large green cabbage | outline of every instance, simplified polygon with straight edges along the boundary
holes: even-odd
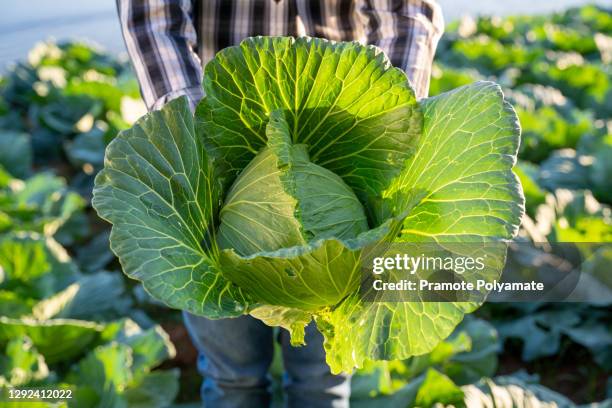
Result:
[[[367,251],[384,242],[498,242],[514,237],[524,208],[520,186],[511,169],[515,162],[520,133],[516,116],[495,83],[479,82],[418,103],[403,71],[391,66],[383,53],[374,47],[307,38],[256,37],[222,51],[206,66],[203,85],[206,95],[193,116],[184,98],[172,101],[160,111],[150,113],[116,138],[107,148],[104,168],[97,177],[93,205],[101,216],[112,223],[111,245],[128,276],[142,281],[147,291],[168,305],[212,318],[232,317],[249,313],[269,324],[288,328],[294,344],[302,343],[304,326],[314,319],[325,338],[326,358],[333,372],[348,371],[369,359],[397,359],[428,352],[480,302],[365,302],[359,290],[362,279],[361,264]]]

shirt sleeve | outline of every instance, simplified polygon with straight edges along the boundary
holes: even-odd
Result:
[[[440,7],[434,0],[364,0],[361,7],[360,11],[364,19],[367,43],[376,45],[385,52],[394,66],[402,68],[406,73],[418,99],[428,96],[430,78],[433,59],[438,42],[444,32],[444,22]]]
[[[117,6],[121,28],[125,43],[139,83],[142,96],[149,110],[158,109],[172,99],[185,95],[189,98],[192,109],[204,95],[201,87],[202,71],[200,60],[196,52],[197,37],[193,22],[193,7],[192,0],[117,0]]]

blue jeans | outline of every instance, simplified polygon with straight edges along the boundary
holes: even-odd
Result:
[[[274,348],[273,329],[249,315],[231,319],[211,320],[184,312],[185,323],[194,343],[199,351],[198,368],[204,378],[201,393],[205,408],[250,408],[269,407],[271,402],[269,390],[270,382],[268,370],[273,358]],[[336,376],[331,374],[325,360],[325,355],[322,344],[323,338],[313,323],[306,328],[306,347],[291,347],[288,332],[281,329],[280,336],[284,365],[286,371],[283,385],[286,393],[286,405],[291,408],[345,408],[349,406],[350,384],[350,376],[342,375]]]

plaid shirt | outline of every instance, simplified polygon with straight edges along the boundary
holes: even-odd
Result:
[[[321,37],[337,41],[357,41],[378,46],[386,53],[393,65],[402,68],[406,73],[419,99],[427,96],[432,61],[438,41],[442,34],[444,24],[440,9],[434,0],[117,0],[120,21],[125,42],[139,81],[144,100],[149,109],[157,109],[170,100],[187,94],[193,107],[202,96],[202,68],[220,49],[239,43],[244,37],[260,35],[284,35]]]

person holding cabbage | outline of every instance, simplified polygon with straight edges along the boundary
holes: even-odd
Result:
[[[169,101],[186,95],[193,110],[203,96],[202,79],[204,66],[223,48],[237,44],[246,37],[261,35],[270,36],[318,37],[336,41],[356,41],[377,46],[384,51],[393,65],[404,70],[418,98],[427,97],[432,62],[437,43],[443,33],[443,20],[439,6],[433,0],[117,0],[117,7],[125,43],[139,82],[142,95],[149,110],[159,109]],[[201,392],[204,406],[218,408],[243,407],[265,407],[270,405],[268,370],[272,361],[275,340],[280,342],[286,372],[284,386],[287,396],[287,405],[291,407],[348,407],[350,392],[350,379],[348,375],[331,375],[322,345],[323,338],[312,322],[305,330],[305,347],[291,347],[288,334],[282,328],[276,340],[273,328],[248,315],[230,319],[211,320],[184,312],[185,323],[199,352],[198,367],[204,378]]]

